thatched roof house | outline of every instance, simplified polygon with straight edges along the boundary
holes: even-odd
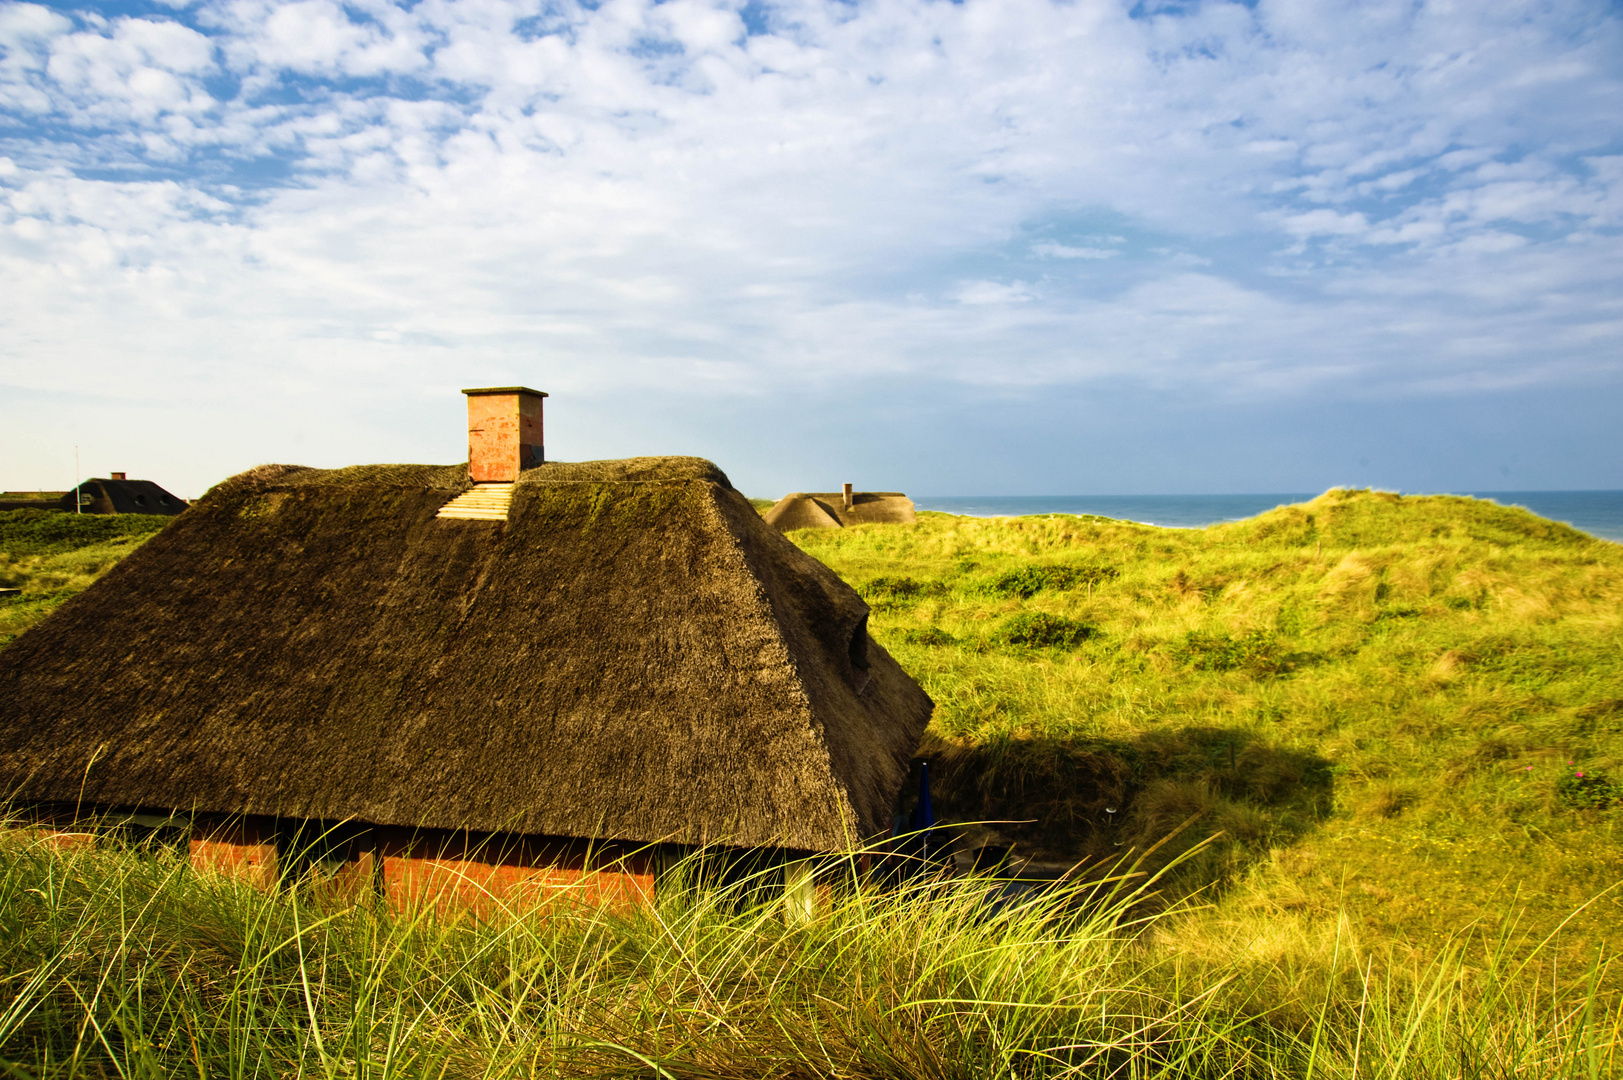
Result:
[[[87,480],[60,497],[58,508],[64,511],[94,514],[140,514],[173,515],[181,513],[188,505],[186,501],[172,494],[153,481],[128,479],[124,472],[113,472],[110,477]]]
[[[914,504],[902,492],[854,492],[845,484],[845,490],[838,493],[792,493],[783,497],[764,516],[766,522],[782,532],[808,528],[834,528],[864,524],[913,524],[916,519]]]
[[[0,781],[16,801],[281,821],[354,821],[373,829],[514,838],[509,851],[572,838],[627,844],[715,844],[803,852],[836,850],[883,831],[932,706],[922,689],[866,634],[867,607],[851,588],[768,526],[711,462],[678,457],[531,466],[511,484],[472,485],[467,466],[261,467],[220,484],[96,584],[8,647],[0,675]],[[270,854],[265,824],[231,841]],[[483,498],[497,510],[457,510]]]

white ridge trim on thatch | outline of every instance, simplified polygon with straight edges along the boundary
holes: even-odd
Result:
[[[488,482],[478,484],[453,498],[437,512],[436,517],[442,519],[453,519],[507,521],[515,485],[511,482]]]

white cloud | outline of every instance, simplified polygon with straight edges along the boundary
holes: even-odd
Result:
[[[207,39],[195,30],[173,23],[124,18],[104,28],[59,35],[52,40],[45,72],[51,86],[74,104],[74,113],[87,120],[150,122],[162,112],[201,112],[214,102],[193,78],[213,68],[212,49]]]
[[[769,33],[747,35],[740,4],[698,0],[536,4],[521,0],[206,1],[168,17],[116,18],[0,3],[0,105],[16,119],[1,147],[16,169],[0,176],[1,382],[39,392],[94,381],[137,397],[249,385],[271,402],[394,373],[393,386],[449,386],[473,369],[504,379],[542,365],[559,388],[706,386],[740,394],[874,376],[1032,386],[1109,377],[1282,396],[1334,385],[1420,386],[1420,379],[1562,378],[1614,364],[1623,163],[1615,148],[1620,20],[1600,4],[1209,4],[1135,20],[1113,1],[788,0],[764,9]],[[1155,238],[1164,260],[1124,259],[1122,233]],[[1549,298],[1509,310],[1505,295]]]
[[[429,42],[422,21],[394,5],[363,3],[347,7],[332,0],[231,0],[207,11],[211,24],[229,30],[228,51],[235,69],[260,74],[275,72],[362,77],[412,72],[429,64],[423,50]],[[365,14],[359,21],[351,16],[352,11]]]
[[[1065,259],[1109,259],[1122,253],[1118,250],[1099,247],[1065,245],[1054,242],[1045,241],[1033,245],[1031,251],[1039,257]]]
[[[1285,230],[1293,236],[1302,237],[1327,236],[1356,236],[1367,232],[1370,224],[1362,212],[1342,213],[1327,209],[1319,209],[1304,213],[1280,215],[1280,220]]]
[[[990,281],[965,282],[956,292],[956,298],[959,304],[974,305],[993,305],[1029,302],[1036,298],[1026,283],[1018,281],[1008,284]]]

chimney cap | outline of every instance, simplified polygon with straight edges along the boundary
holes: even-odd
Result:
[[[524,386],[506,386],[501,387],[467,388],[460,391],[466,395],[475,396],[516,393],[544,397],[550,396],[545,392],[539,391]]]

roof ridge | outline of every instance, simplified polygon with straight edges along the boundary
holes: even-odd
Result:
[[[753,584],[750,598],[755,609],[754,614],[767,629],[774,643],[782,652],[783,659],[792,674],[793,697],[798,708],[798,721],[819,757],[820,773],[830,779],[840,802],[838,810],[841,828],[848,832],[852,823],[860,818],[850,787],[841,775],[828,741],[829,733],[818,714],[818,708],[797,645],[790,641],[785,622],[774,606],[762,573],[767,569],[751,558],[750,545],[743,529],[720,503],[726,498],[713,492],[711,498],[704,500],[706,510],[713,515],[721,533],[728,537],[730,544],[725,550],[727,555]],[[750,520],[760,521],[758,514],[746,504]]]

